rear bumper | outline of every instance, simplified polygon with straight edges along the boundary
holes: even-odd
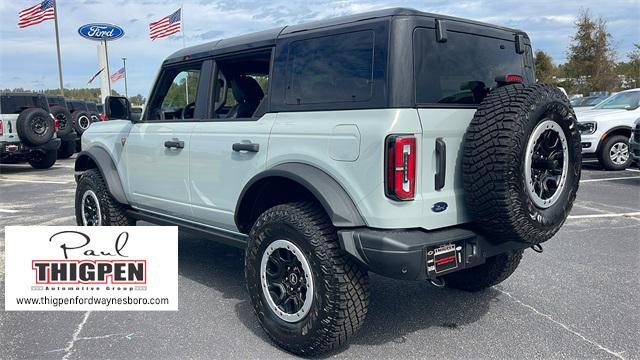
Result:
[[[407,280],[420,280],[433,279],[449,273],[483,264],[487,258],[508,251],[526,248],[530,245],[519,243],[508,243],[494,244],[476,232],[462,227],[452,227],[439,230],[429,231],[419,229],[399,230],[381,230],[364,228],[339,230],[338,235],[341,247],[369,270],[375,273],[392,278]],[[433,265],[433,250],[447,244],[451,244],[455,248],[456,266],[445,271],[436,271]]]
[[[56,150],[61,146],[61,141],[59,138],[55,138],[42,145],[38,146],[27,146],[20,142],[0,142],[0,151],[4,154],[9,154],[7,155],[16,154],[21,154],[28,153],[34,150]]]

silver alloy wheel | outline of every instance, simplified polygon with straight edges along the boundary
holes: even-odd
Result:
[[[309,312],[313,301],[314,283],[310,265],[300,248],[287,240],[276,240],[267,247],[262,256],[260,268],[260,279],[264,297],[267,301],[269,307],[280,319],[293,324],[303,319]]]
[[[101,226],[101,211],[98,200],[97,196],[93,190],[87,190],[83,195],[81,203],[81,209],[82,221],[84,226]]]
[[[525,176],[527,189],[531,199],[538,208],[547,208],[553,205],[559,198],[565,185],[568,169],[569,155],[568,151],[567,140],[563,130],[557,122],[549,119],[545,119],[539,123],[533,131],[528,141],[525,159]]]
[[[86,116],[80,116],[78,119],[78,125],[81,129],[86,130],[89,126],[91,124],[90,119]]]
[[[629,147],[626,143],[622,142],[617,142],[612,145],[609,154],[610,158],[613,163],[617,165],[623,165],[628,161],[629,157]]]

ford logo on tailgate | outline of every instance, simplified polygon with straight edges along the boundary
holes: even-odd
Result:
[[[78,33],[83,37],[91,40],[95,40],[99,41],[104,40],[116,40],[124,35],[123,29],[118,26],[112,24],[100,23],[95,23],[91,24],[87,24],[82,26],[78,29]]]

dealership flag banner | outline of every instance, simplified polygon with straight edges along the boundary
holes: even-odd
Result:
[[[54,25],[56,42],[57,56],[58,70],[60,90],[60,94],[64,96],[60,49],[57,8],[55,0],[44,0],[42,2],[24,9],[18,13],[19,18],[18,23],[19,28],[25,28],[36,25],[48,20],[54,20]]]
[[[87,84],[89,84],[93,82],[97,76],[103,72],[104,70],[104,68],[101,69],[88,80]]]
[[[105,227],[55,226],[6,226],[5,231],[5,311],[87,311],[91,310],[112,311],[137,311],[178,310],[178,229],[174,226],[127,226]]]
[[[119,80],[125,77],[125,68],[123,67],[111,75],[110,79],[112,83],[114,83]]]

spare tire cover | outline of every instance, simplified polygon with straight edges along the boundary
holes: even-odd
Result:
[[[499,242],[514,241],[534,245],[550,239],[559,229],[568,216],[576,196],[581,173],[581,142],[575,114],[566,96],[555,86],[543,84],[528,85],[516,84],[500,87],[489,93],[479,106],[464,136],[463,165],[463,179],[468,209],[480,228],[489,238]]]
[[[37,146],[42,145],[51,140],[55,132],[54,125],[54,120],[50,113],[40,108],[28,108],[21,112],[18,117],[16,126],[19,137],[22,142],[30,146]]]
[[[73,120],[70,112],[65,108],[61,106],[53,106],[50,110],[52,115],[58,120],[58,130],[57,134],[60,138],[60,136],[64,136],[70,133],[73,129]]]

